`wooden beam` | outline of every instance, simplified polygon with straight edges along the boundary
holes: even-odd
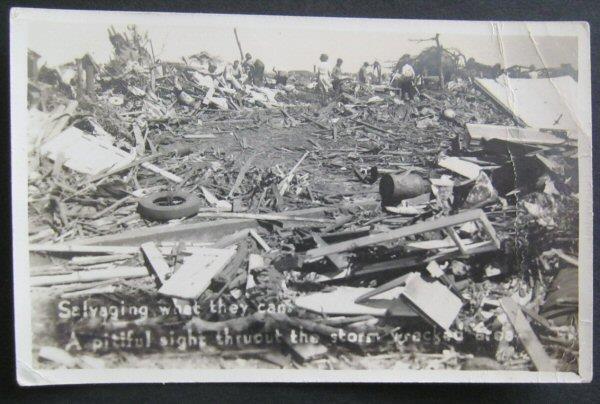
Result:
[[[74,240],[63,245],[104,245],[108,246],[121,245],[134,245],[139,248],[142,243],[150,241],[161,242],[169,241],[202,242],[212,242],[239,230],[258,227],[258,221],[247,219],[239,219],[237,220],[223,220],[175,225],[167,224],[141,228],[108,235]],[[333,212],[338,210],[334,207],[319,207],[307,209],[282,212],[277,215],[285,217],[284,221],[293,219],[299,216],[305,217],[323,217],[325,212]]]
[[[443,230],[450,236],[450,237],[454,242],[460,251],[463,255],[467,255],[467,251],[465,245],[456,232],[452,227],[448,227]]]
[[[30,278],[30,286],[48,286],[60,284],[75,283],[83,283],[103,280],[125,278],[136,278],[149,276],[149,273],[146,267],[141,266],[139,267],[117,267],[109,269],[77,271],[70,274],[42,276],[35,276]]]
[[[133,246],[96,246],[76,245],[54,244],[29,244],[29,252],[43,252],[66,253],[100,254],[134,254],[138,252],[140,248]]]
[[[285,221],[314,223],[323,223],[330,224],[336,221],[332,219],[316,218],[304,217],[290,216],[282,214],[263,214],[241,213],[219,212],[201,212],[196,215],[196,217],[206,217],[210,218],[215,217],[239,219],[250,219],[268,221],[280,221],[287,222]]]
[[[132,258],[132,254],[111,254],[109,255],[80,256],[73,257],[69,262],[70,264],[82,266],[94,265],[98,264],[107,263],[118,261],[121,261]]]
[[[234,195],[237,190],[237,189],[242,183],[244,179],[246,173],[250,168],[254,159],[255,159],[256,155],[257,154],[254,154],[247,160],[241,168],[229,193],[227,197],[230,198]]]
[[[249,233],[260,246],[268,253],[272,250],[270,247],[262,237],[257,233],[255,229],[251,229],[250,228]]]
[[[154,242],[148,242],[141,245],[141,249],[143,253],[145,258],[158,281],[159,286],[163,284],[166,280],[171,271],[161,252],[159,250]]]
[[[340,271],[348,267],[348,262],[347,257],[343,256],[339,254],[330,254],[325,257]],[[328,245],[319,235],[313,233],[313,238],[318,248],[319,247],[324,247]]]
[[[546,352],[543,346],[537,337],[519,306],[511,297],[505,297],[499,301],[503,309],[506,313],[520,340],[538,371],[556,372],[556,367]]]
[[[243,62],[244,60],[244,56],[237,32],[237,30],[238,29],[234,28],[234,33],[236,41],[240,54],[240,62]]]
[[[456,215],[443,217],[430,221],[423,222],[397,229],[392,231],[375,234],[363,237],[309,250],[306,253],[306,257],[311,260],[322,257],[326,255],[353,250],[359,248],[387,242],[406,237],[411,235],[445,228],[476,220],[487,221],[485,213],[480,209],[457,213]],[[500,248],[499,240],[495,236],[495,232],[491,226],[485,230],[493,232],[493,236],[490,234],[497,248]]]

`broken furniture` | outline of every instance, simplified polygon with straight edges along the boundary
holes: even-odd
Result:
[[[433,220],[427,221],[404,227],[384,233],[374,234],[359,238],[312,249],[306,252],[306,258],[313,261],[326,255],[344,252],[367,246],[393,241],[405,237],[420,233],[436,230],[443,230],[451,237],[459,251],[463,254],[468,254],[471,247],[464,245],[460,238],[456,233],[453,227],[469,222],[475,222],[484,232],[491,239],[483,244],[478,245],[477,248],[483,248],[489,246],[496,248],[500,248],[500,242],[493,227],[484,212],[479,209],[463,212],[451,216],[443,217]]]

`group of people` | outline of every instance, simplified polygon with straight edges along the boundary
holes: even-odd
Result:
[[[328,96],[332,91],[334,95],[340,94],[343,80],[348,79],[342,72],[343,59],[338,58],[334,67],[330,68],[328,54],[320,54],[320,62],[316,69],[317,81],[317,87],[321,96],[322,102],[325,102]],[[416,85],[416,76],[414,68],[405,59],[404,63],[399,63],[393,71],[387,84],[388,86],[404,99],[412,100],[416,94],[417,90]],[[362,91],[368,90],[371,84],[383,84],[382,68],[380,62],[376,61],[372,65],[367,62],[363,63],[357,74],[356,83],[354,90],[355,96]],[[369,72],[369,67],[373,68]]]
[[[244,91],[243,83],[258,86],[263,86],[265,81],[265,64],[259,59],[253,58],[250,53],[246,53],[243,61],[236,61],[219,66],[205,54],[194,57],[200,62],[201,71],[210,76],[215,80],[230,86],[237,91]],[[334,67],[330,67],[328,54],[321,54],[319,63],[316,69],[317,86],[322,102],[326,102],[330,94],[337,95],[341,93],[343,82],[352,78],[342,72],[343,59],[338,58]],[[417,92],[416,85],[416,76],[414,68],[409,64],[407,59],[401,58],[389,79],[385,84],[404,99],[412,100]],[[357,73],[354,89],[355,97],[362,91],[370,91],[371,84],[380,85],[385,83],[381,64],[376,61],[371,64],[364,62]]]
[[[243,84],[250,84],[260,86],[264,85],[265,65],[261,60],[253,58],[250,53],[246,53],[243,61],[236,60],[232,63],[227,63],[224,65],[219,66],[206,55],[195,56],[195,58],[199,61],[201,72],[224,84],[228,84],[234,89],[238,91],[243,91]]]

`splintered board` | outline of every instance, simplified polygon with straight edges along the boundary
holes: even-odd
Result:
[[[168,296],[186,299],[196,299],[208,288],[213,277],[219,273],[230,261],[235,253],[235,249],[198,248],[192,251],[192,255],[185,258],[183,263],[179,269],[165,282],[159,290],[159,293]]]
[[[294,304],[299,307],[310,311],[330,315],[363,315],[384,316],[389,308],[397,302],[393,302],[402,292],[402,287],[397,287],[392,289],[359,303],[354,302],[359,297],[376,289],[373,288],[355,287],[349,287],[341,286],[330,292],[322,292],[314,293],[299,297],[295,299]],[[414,315],[411,310],[407,308],[407,315]]]
[[[439,166],[459,174],[473,180],[477,178],[482,168],[476,164],[462,160],[457,157],[445,157],[438,162]]]
[[[41,154],[53,160],[64,158],[64,166],[75,171],[86,174],[95,175],[101,172],[116,170],[132,162],[135,158],[135,154],[131,154],[115,147],[94,136],[87,134],[75,127],[71,127],[44,143],[41,147]]]
[[[500,304],[506,313],[517,334],[519,339],[525,348],[531,359],[538,371],[555,372],[556,368],[551,358],[549,357],[519,306],[511,297],[506,297],[500,300]]]
[[[402,297],[408,301],[411,306],[415,308],[418,312],[445,330],[448,330],[457,316],[462,306],[462,301],[445,286],[438,281],[430,282],[425,281],[419,274],[413,274],[407,279],[406,284],[402,293]]]
[[[551,133],[532,128],[523,128],[512,126],[508,126],[481,124],[466,123],[466,127],[472,139],[479,140],[484,139],[488,140],[493,139],[498,139],[515,143],[526,144],[553,145],[563,144],[565,140]]]

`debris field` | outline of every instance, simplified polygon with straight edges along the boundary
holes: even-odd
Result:
[[[321,103],[311,74],[267,74],[264,85],[244,84],[241,91],[204,73],[192,60],[213,58],[205,53],[178,63],[157,61],[148,39],[133,28],[127,33],[108,32],[116,53],[110,63],[99,65],[87,55],[71,64],[72,81],[65,80],[65,72],[43,66],[29,82],[28,195],[33,352],[41,367],[107,368],[116,367],[391,369],[427,369],[576,371],[578,360],[578,195],[577,144],[562,131],[526,127],[469,76],[447,77],[444,87],[424,81],[413,101],[405,101],[385,84],[374,84],[355,92],[342,90]]]

